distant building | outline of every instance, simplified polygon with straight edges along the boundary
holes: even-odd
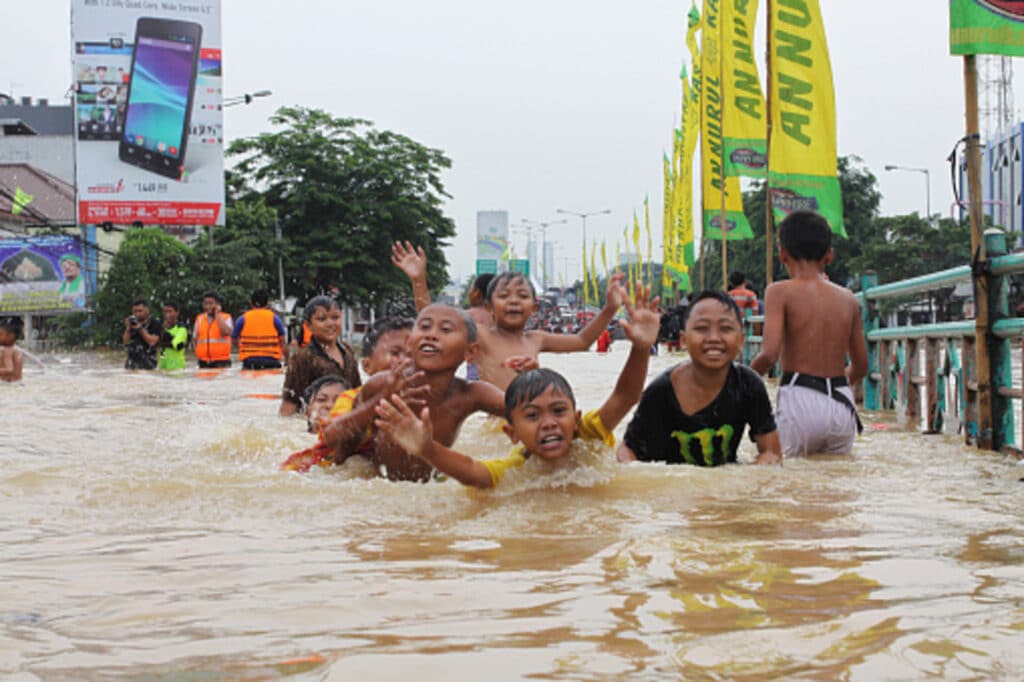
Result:
[[[45,98],[34,102],[27,97],[16,103],[8,97],[0,97],[0,164],[29,164],[73,186],[74,182],[74,144],[73,140],[74,122],[72,107],[68,105],[51,106]]]

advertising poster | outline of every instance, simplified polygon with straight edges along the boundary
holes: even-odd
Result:
[[[155,0],[72,0],[72,42],[76,129],[76,179],[79,222],[86,224],[114,224],[222,225],[224,198],[220,0],[159,1]]]
[[[508,211],[477,211],[477,260],[498,260],[504,259],[508,246],[509,236]]]
[[[85,310],[87,287],[82,245],[80,241],[72,237],[57,236],[0,239],[0,315],[71,312]]]

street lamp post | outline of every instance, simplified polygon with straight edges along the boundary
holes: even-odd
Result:
[[[547,251],[546,246],[547,241],[546,234],[548,228],[553,225],[568,223],[568,219],[544,221],[539,221],[523,218],[521,221],[527,228],[528,239],[532,239],[532,227],[540,228],[541,236],[542,288],[546,290],[548,283],[549,269],[553,269],[553,264],[548,263],[545,255]]]
[[[256,98],[268,97],[273,93],[269,90],[260,90],[255,92],[241,95],[224,98],[222,105],[224,108],[228,107],[251,103]]]
[[[930,205],[930,174],[927,168],[908,167],[896,165],[884,165],[885,171],[903,170],[901,171],[919,172],[924,174],[926,183],[926,219],[930,225],[932,222],[932,217]]]
[[[582,223],[582,237],[583,239],[581,253],[585,252],[587,235],[586,232],[586,221],[588,217],[612,213],[611,209],[607,209],[591,212],[576,212],[565,210],[560,208],[556,210],[557,213],[575,216],[580,218]],[[581,262],[581,278],[585,276],[585,263]]]

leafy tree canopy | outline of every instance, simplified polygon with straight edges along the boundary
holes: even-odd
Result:
[[[428,283],[436,291],[447,282],[446,263],[442,249],[455,232],[453,221],[442,213],[443,200],[447,197],[439,174],[451,164],[440,150],[428,148],[402,135],[373,128],[368,121],[352,118],[338,118],[319,110],[296,107],[280,108],[270,121],[280,129],[233,142],[227,153],[240,158],[229,181],[231,208],[237,231],[246,232],[264,247],[276,220],[282,231],[286,291],[302,300],[337,285],[342,300],[349,303],[386,304],[410,298],[408,281],[389,263],[390,247],[394,241],[407,241],[426,249],[429,264]]]

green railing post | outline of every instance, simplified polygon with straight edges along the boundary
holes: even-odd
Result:
[[[864,407],[868,410],[878,410],[882,408],[880,397],[880,388],[881,384],[879,354],[881,346],[878,342],[867,340],[868,372],[864,381]],[[864,304],[861,309],[863,328],[866,336],[869,331],[879,328],[879,321],[873,305],[867,295],[868,290],[878,285],[878,275],[872,271],[868,271],[861,276],[861,290],[864,294]]]
[[[991,274],[988,290],[989,329],[986,336],[989,348],[990,374],[992,385],[993,449],[998,450],[1005,446],[1014,444],[1015,438],[1014,417],[1011,398],[1003,393],[1012,389],[1013,381],[1011,358],[1011,345],[1009,339],[999,338],[992,332],[992,325],[1009,316],[1009,285],[1006,277],[1001,274]],[[1007,251],[1005,233],[996,229],[988,229],[984,236],[987,255],[991,258],[1005,255]]]

